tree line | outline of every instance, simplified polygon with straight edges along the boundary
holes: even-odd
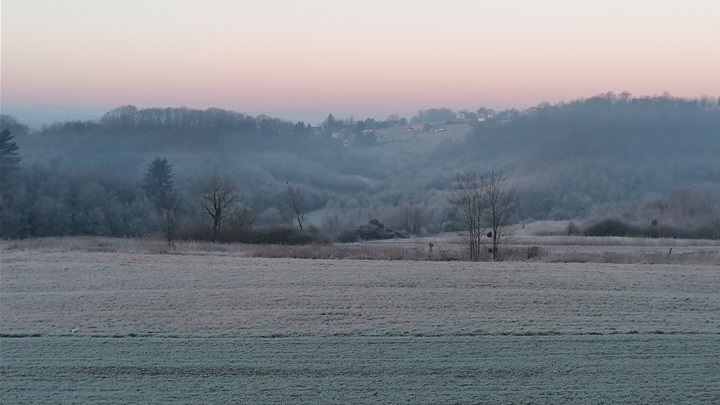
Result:
[[[0,161],[3,170],[0,221],[3,238],[18,238],[52,236],[95,235],[142,237],[160,233],[170,244],[178,238],[259,243],[302,243],[332,240],[335,229],[328,229],[323,234],[315,227],[306,228],[306,209],[303,192],[288,183],[281,205],[284,215],[284,226],[261,230],[253,228],[254,212],[242,204],[237,185],[229,178],[216,172],[202,180],[189,196],[175,190],[175,171],[167,158],[156,158],[149,164],[137,186],[98,174],[69,176],[58,171],[35,166],[29,170],[21,170],[18,147],[8,129],[0,131]],[[485,172],[467,171],[459,176],[449,199],[454,204],[457,229],[467,235],[471,260],[480,260],[481,235],[488,229],[492,258],[496,258],[499,246],[506,236],[505,231],[517,203],[502,172],[493,170]],[[409,236],[406,232],[392,230],[376,219],[372,219],[366,224],[338,234],[336,240],[348,242],[365,239],[379,239]],[[406,207],[400,214],[406,227],[416,233],[420,232],[423,220],[421,211]],[[210,218],[208,222],[186,221],[192,203]]]
[[[688,100],[669,97],[633,97],[627,94],[608,94],[553,105],[544,103],[524,111],[479,109],[458,111],[442,108],[423,110],[409,120],[392,115],[385,120],[328,118],[317,126],[215,109],[139,109],[128,105],[109,112],[96,121],[61,121],[33,131],[7,115],[0,117],[0,129],[8,129],[2,174],[1,236],[18,237],[91,234],[119,236],[144,236],[172,232],[173,237],[240,240],[260,229],[283,228],[274,235],[281,238],[329,236],[333,240],[457,231],[457,223],[450,195],[458,178],[469,167],[478,168],[478,175],[493,166],[506,175],[519,203],[510,220],[516,222],[547,219],[579,221],[618,217],[631,224],[659,223],[650,230],[691,228],[716,222],[720,192],[720,168],[716,162],[720,151],[720,110],[715,99]],[[413,122],[430,123],[436,128],[454,124],[468,127],[467,140],[442,143],[435,149],[420,153],[404,150],[392,136],[402,134],[416,144],[442,134],[405,132],[406,126]],[[231,209],[221,209],[219,225],[200,201],[201,190],[217,176],[232,185],[236,193]],[[171,168],[172,192],[160,199],[145,182],[157,158]],[[347,146],[332,137],[338,134],[365,140]],[[700,208],[689,210],[676,209],[677,200]]]
[[[254,212],[241,204],[239,190],[232,180],[216,172],[198,184],[191,196],[192,200],[211,219],[209,228],[197,223],[183,226],[183,217],[187,212],[188,200],[175,190],[175,173],[167,158],[155,158],[148,166],[138,187],[99,176],[64,177],[56,171],[34,167],[28,171],[21,170],[18,148],[9,130],[5,129],[0,134],[0,165],[2,169],[2,190],[0,210],[0,223],[3,238],[17,238],[68,235],[145,236],[159,232],[170,243],[179,238],[190,239],[229,240],[245,242],[302,243],[319,240],[321,236],[318,229],[304,229],[306,212],[302,191],[288,184],[282,203],[285,223],[296,225],[297,232],[286,226],[260,232],[253,228]],[[506,230],[518,202],[503,173],[493,169],[482,173],[470,169],[459,176],[449,196],[454,208],[455,224],[468,241],[471,260],[480,260],[485,231],[491,243],[489,251],[495,261],[500,243],[507,237]],[[376,219],[371,219],[367,224],[338,236],[338,240],[350,242],[359,239],[374,239],[407,237],[406,233],[393,231]],[[422,220],[420,211],[406,208],[401,214],[408,228],[418,233]],[[321,237],[330,238],[335,230],[331,230]]]

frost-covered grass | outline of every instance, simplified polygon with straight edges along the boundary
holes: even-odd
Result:
[[[629,238],[611,238],[612,240],[599,240],[596,245],[580,237],[515,237],[500,246],[498,257],[500,261],[528,261],[554,263],[559,262],[578,263],[657,264],[697,264],[720,265],[720,241],[652,240]],[[468,255],[462,239],[454,235],[446,235],[419,238],[372,241],[349,244],[299,246],[288,246],[266,245],[248,247],[250,255],[257,257],[280,258],[388,260],[435,261],[468,261]],[[480,261],[491,261],[492,257],[488,252]]]
[[[289,246],[273,245],[253,246],[250,251],[253,257],[280,258],[323,259],[383,260],[434,261],[465,260],[465,255],[461,248],[454,247],[431,250],[425,246],[358,243],[350,244],[322,245]]]
[[[430,261],[342,260],[318,260],[251,258],[219,252],[200,255],[165,255],[136,253],[24,250],[3,251],[0,291],[0,323],[3,335],[80,335],[281,336],[422,336],[671,333],[720,333],[720,275],[716,266],[663,264],[654,265],[518,262],[488,263]]]
[[[610,246],[639,247],[720,247],[720,240],[694,239],[645,238],[625,237],[607,237],[585,236],[563,236],[553,235],[549,236],[535,235],[518,235],[512,239],[513,243],[525,245],[539,244],[543,245],[566,246],[597,246],[601,247]]]
[[[206,244],[176,246],[174,251],[159,252],[134,242],[96,239],[90,245],[104,243],[95,250],[68,240],[61,250],[47,241],[23,241],[14,246],[3,245],[0,273],[0,403],[341,403],[586,403],[720,403],[720,365],[717,361],[720,327],[720,273],[715,265],[669,264],[629,264],[435,261],[326,259],[322,260],[246,257],[248,247]]]
[[[131,253],[168,254],[201,254],[211,253],[218,254],[241,255],[246,254],[249,249],[247,245],[188,241],[177,241],[170,244],[163,240],[155,238],[140,239],[85,236],[76,236],[74,237],[56,237],[36,238],[17,240],[0,240],[0,252],[21,251],[56,252],[67,252],[71,251],[86,252]]]
[[[0,365],[0,402],[7,404],[71,404],[84,403],[120,404],[137,403],[190,404],[204,403],[227,404],[516,404],[715,404],[720,401],[720,364],[717,360],[718,335],[618,335],[614,336],[474,337],[411,338],[405,337],[307,337],[272,339],[244,338],[61,338],[3,339],[3,356]]]
[[[182,255],[206,255],[210,254],[270,258],[333,259],[432,261],[467,261],[468,257],[462,238],[455,234],[450,233],[433,236],[326,245],[250,245],[178,241],[171,244],[158,239],[133,239],[101,237],[68,237],[38,238],[22,240],[0,241],[0,252],[25,251],[56,252],[97,252]],[[697,264],[720,265],[720,240],[699,240],[599,237],[561,236],[539,236],[520,230],[500,246],[499,257],[501,261],[567,262],[573,263],[660,264]],[[482,260],[490,261],[492,256],[488,253]]]

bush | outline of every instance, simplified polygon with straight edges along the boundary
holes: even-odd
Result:
[[[584,233],[585,236],[620,236],[624,237],[631,236],[639,236],[639,230],[618,219],[606,219],[596,223],[592,224],[585,228]]]
[[[566,235],[571,236],[579,235],[581,234],[579,228],[576,226],[574,222],[570,221],[567,226],[566,231]]]
[[[386,227],[376,219],[371,219],[369,223],[352,230],[347,231],[341,234],[338,238],[339,241],[347,243],[368,240],[376,240],[400,238],[407,238],[409,237],[406,231],[396,231]]]
[[[309,244],[314,242],[314,237],[308,233],[297,230],[293,228],[285,227],[276,227],[272,228],[256,230],[251,231],[248,239],[241,242],[256,244],[268,244],[291,245],[302,245]]]
[[[226,243],[265,244],[292,245],[302,245],[314,243],[329,243],[321,235],[303,231],[289,227],[270,227],[266,228],[238,229],[225,229],[221,230],[216,241]],[[212,241],[212,229],[204,225],[197,225],[179,233],[178,239],[182,240],[203,241]]]
[[[540,255],[540,248],[537,246],[532,246],[527,249],[527,257],[526,255],[527,260],[530,260],[536,258]]]
[[[720,239],[720,221],[715,221],[705,226],[698,228],[678,228],[659,224],[653,220],[649,226],[630,225],[618,219],[612,219],[605,219],[601,221],[590,225],[585,228],[583,232],[584,236],[607,236],[630,237],[665,238],[698,239]]]

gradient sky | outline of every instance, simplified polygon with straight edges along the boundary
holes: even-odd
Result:
[[[281,115],[285,112],[322,112],[345,116],[386,118],[391,112],[410,117],[419,109],[443,106],[455,109],[529,107],[544,101],[555,103],[611,91],[628,91],[635,95],[657,95],[667,92],[679,97],[720,96],[720,1],[712,0],[208,0],[3,0],[1,12],[1,107],[60,106],[108,109],[127,104],[143,107],[216,107],[257,114]]]

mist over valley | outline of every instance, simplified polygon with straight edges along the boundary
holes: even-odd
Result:
[[[375,221],[407,234],[431,234],[456,230],[449,214],[448,194],[459,173],[469,168],[502,170],[518,195],[518,208],[510,222],[519,223],[543,220],[589,221],[615,217],[636,225],[657,224],[692,229],[707,227],[704,236],[718,238],[720,188],[720,111],[717,100],[707,98],[635,97],[610,93],[564,103],[542,104],[524,111],[486,109],[455,111],[445,108],[422,110],[412,117],[389,116],[385,121],[328,116],[319,126],[217,109],[118,107],[96,120],[56,122],[33,131],[12,116],[2,115],[1,127],[10,131],[21,159],[16,169],[4,171],[2,229],[3,237],[74,235],[144,236],[160,233],[161,215],[152,208],[151,197],[142,184],[153,159],[164,159],[170,168],[177,204],[178,234],[188,238],[210,222],[195,196],[204,181],[217,174],[235,186],[238,198],[232,206],[243,209],[254,227],[298,227],[285,206],[289,189],[296,191],[307,228],[336,240],[340,232]]]

